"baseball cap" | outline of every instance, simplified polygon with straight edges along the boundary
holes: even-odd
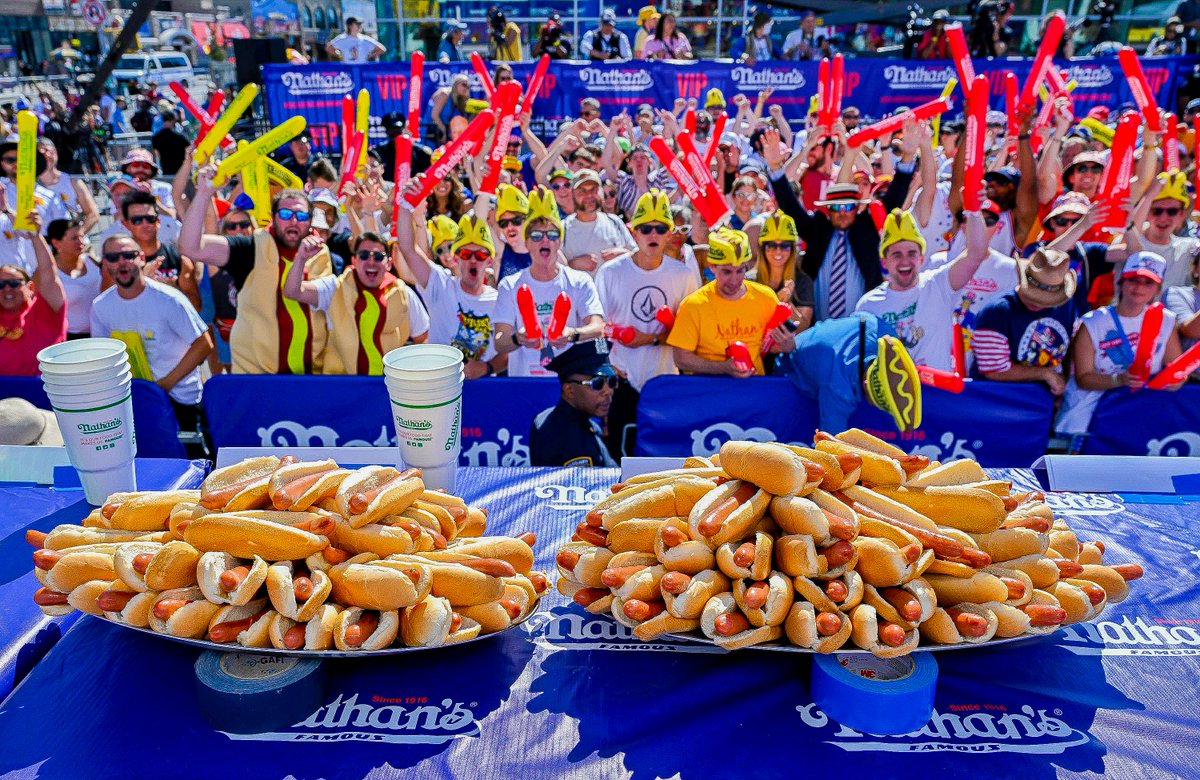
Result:
[[[348,16],[345,20],[346,25],[357,24],[362,25],[361,19],[357,17],[353,16]]]
[[[459,30],[464,31],[468,29],[468,25],[460,20],[458,19],[448,19],[445,24],[447,31]]]
[[[615,24],[617,20],[616,14],[613,9],[610,8],[603,11],[600,18],[602,23],[610,23]]]
[[[985,182],[996,180],[1001,180],[1016,186],[1020,185],[1021,177],[1020,171],[1015,166],[1005,166],[996,170],[987,172],[983,177]]]
[[[559,168],[552,171],[547,181],[552,181],[559,178],[564,178],[570,181],[575,178],[572,172],[567,169]]]
[[[1157,284],[1161,284],[1166,268],[1166,261],[1162,256],[1156,253],[1147,251],[1140,251],[1131,255],[1126,259],[1121,277],[1123,279],[1138,276],[1149,279]]]
[[[944,21],[949,20],[950,16],[948,11],[945,9],[938,9],[932,14],[931,21]]]
[[[998,216],[1002,213],[1002,209],[993,200],[984,198],[981,203],[980,208],[981,211],[988,211]]]
[[[576,189],[583,184],[588,183],[595,183],[598,187],[601,183],[599,175],[593,170],[585,168],[578,171],[575,175],[571,185],[572,189]]]

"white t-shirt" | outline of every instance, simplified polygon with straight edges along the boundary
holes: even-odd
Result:
[[[418,288],[429,309],[429,343],[444,344],[457,347],[474,359],[488,361],[495,355],[493,337],[493,316],[498,296],[496,289],[485,284],[479,295],[472,295],[463,290],[461,283],[449,270],[439,266],[432,266],[427,285]]]
[[[58,180],[53,185],[41,185],[55,194],[68,211],[74,214],[80,214],[82,209],[78,201],[78,194],[74,188],[72,179],[70,174],[64,172],[60,172]]]
[[[1193,258],[1200,249],[1200,241],[1194,238],[1173,235],[1167,244],[1152,243],[1143,235],[1141,239],[1143,250],[1158,254],[1166,260],[1166,268],[1163,278],[1162,293],[1159,300],[1165,300],[1167,290],[1172,287],[1190,287],[1192,283],[1191,271]],[[1124,260],[1114,263],[1114,279],[1119,280],[1123,271]]]
[[[949,279],[949,265],[933,271],[921,271],[917,285],[907,291],[894,291],[886,282],[864,294],[855,307],[857,311],[873,312],[891,325],[908,350],[914,362],[943,370],[954,370],[951,348],[955,311],[961,299],[959,292],[952,289]]]
[[[94,299],[99,295],[102,281],[100,268],[90,259],[84,258],[83,263],[84,273],[78,276],[71,276],[60,269],[56,269],[65,291],[67,306],[67,330],[69,334],[89,333],[91,325],[90,317]]]
[[[523,326],[516,300],[516,290],[526,283],[531,289],[537,315],[543,334],[547,331],[555,300],[560,292],[566,291],[573,303],[566,325],[573,328],[581,327],[589,316],[605,314],[594,281],[587,273],[559,265],[557,276],[547,283],[534,279],[529,268],[506,277],[498,284],[498,296],[493,316],[493,324],[506,323],[518,330]],[[544,366],[566,348],[555,350],[544,340],[544,347],[540,350],[523,346],[509,354],[508,376],[556,376]]]
[[[603,212],[598,212],[594,221],[589,222],[581,221],[574,214],[567,217],[564,222],[564,233],[562,247],[563,255],[569,260],[580,255],[593,254],[600,258],[604,250],[618,247],[626,249],[630,252],[636,251],[637,246],[629,230],[621,220],[614,215]]]
[[[0,264],[9,264],[19,266],[32,276],[36,266],[33,249],[30,241],[18,236],[14,228],[12,218],[5,212],[0,212]]]
[[[430,320],[423,304],[412,288],[406,285],[405,291],[406,295],[409,330],[411,336],[418,336],[427,332],[430,327]],[[338,275],[327,275],[310,281],[316,286],[318,300],[314,307],[317,311],[328,312],[332,299],[338,288],[342,277]],[[331,330],[335,324],[329,319],[327,313],[327,325]]]
[[[380,43],[373,38],[360,33],[353,36],[347,33],[343,32],[330,41],[331,46],[338,50],[344,62],[365,62],[370,54]]]
[[[1016,288],[1019,280],[1016,260],[991,249],[977,271],[964,288],[960,289],[961,297],[956,312],[956,321],[962,326],[969,345],[975,327],[974,323],[980,312],[987,303],[998,295]],[[950,264],[951,259],[947,252],[939,252],[930,257],[928,268],[934,270]],[[966,356],[968,370],[974,359],[973,353],[968,350]]]
[[[648,271],[638,266],[629,255],[604,264],[597,272],[596,281],[599,297],[608,321],[616,325],[631,326],[644,333],[660,333],[665,330],[655,317],[659,308],[665,305],[676,311],[682,299],[698,288],[698,280],[683,263],[665,257],[656,269]],[[644,384],[655,376],[678,373],[671,348],[664,343],[658,346],[648,345],[634,348],[613,342],[610,357],[611,363],[626,374],[633,387],[640,392]]]
[[[1017,253],[1017,246],[1014,235],[1011,211],[1002,211],[999,217],[999,227],[989,243],[991,249],[1007,256],[1012,256]],[[965,248],[965,231],[959,230],[952,239],[948,252],[951,257],[957,257]]]
[[[51,221],[58,219],[67,219],[70,215],[66,207],[55,193],[38,182],[34,188],[34,207],[42,220],[41,234],[45,235]],[[17,193],[15,180],[4,178],[5,193],[9,210],[15,214],[17,205]]]
[[[157,234],[160,244],[173,246],[177,243],[181,227],[181,221],[160,212],[159,217]],[[129,230],[120,219],[116,218],[91,245],[98,255],[102,249],[105,241],[110,237],[116,235],[131,235]]]
[[[146,278],[145,288],[137,297],[128,300],[120,297],[117,286],[110,288],[94,299],[90,319],[92,336],[106,338],[118,333],[127,344],[140,345],[148,361],[153,380],[159,380],[174,370],[192,343],[209,330],[187,298],[176,289]],[[190,372],[170,390],[170,396],[179,403],[192,405],[200,402],[202,385],[199,366]]]

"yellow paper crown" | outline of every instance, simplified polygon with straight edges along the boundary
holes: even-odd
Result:
[[[884,254],[891,245],[901,241],[911,241],[917,244],[923,253],[926,248],[926,240],[919,231],[915,219],[911,213],[896,208],[886,217],[880,242],[880,256]]]
[[[630,223],[630,228],[635,228],[641,225],[656,222],[666,224],[669,228],[675,223],[671,214],[669,199],[665,193],[657,189],[651,189],[640,197],[637,202],[635,212]]]
[[[452,252],[457,253],[459,249],[470,244],[475,244],[487,249],[490,253],[495,254],[495,248],[490,228],[486,222],[472,213],[463,216],[458,223],[459,234],[451,246]]]
[[[527,235],[531,225],[535,220],[542,219],[550,221],[561,233],[562,229],[562,223],[559,213],[559,208],[552,191],[544,186],[539,186],[530,193],[528,198],[529,208],[528,217],[525,224],[525,231]]]
[[[498,191],[495,212],[497,216],[508,213],[514,213],[527,216],[529,209],[529,200],[521,190],[514,186],[507,184],[500,184]]]
[[[759,239],[760,243],[768,241],[788,241],[795,242],[799,240],[797,228],[794,219],[780,211],[776,211],[766,217],[762,226]]]
[[[704,109],[719,107],[724,108],[727,104],[723,94],[721,90],[717,88],[712,88],[707,93]]]
[[[735,245],[729,240],[727,235],[720,232],[710,232],[708,238],[708,253],[707,260],[709,265],[732,265],[740,263]]]
[[[1158,174],[1157,179],[1164,184],[1155,199],[1175,199],[1187,209],[1190,205],[1190,198],[1187,192],[1187,175],[1177,169],[1172,169]]]
[[[427,224],[431,239],[431,248],[435,249],[447,241],[454,242],[459,236],[460,232],[456,223],[450,218],[444,215],[435,215]]]

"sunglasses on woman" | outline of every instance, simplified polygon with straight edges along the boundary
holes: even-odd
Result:
[[[306,222],[310,220],[311,216],[311,211],[306,211],[296,210],[288,208],[279,208],[276,212],[276,216],[282,221],[286,221],[294,219],[299,222]]]
[[[606,388],[613,390],[617,389],[619,382],[619,378],[615,376],[594,376],[587,379],[581,380],[565,380],[570,384],[576,384],[587,387],[594,391],[598,392]]]
[[[643,235],[652,235],[650,234],[664,235],[672,229],[663,224],[643,224],[636,228],[639,233]]]
[[[1054,217],[1051,221],[1054,226],[1061,228],[1069,227],[1077,223],[1080,219],[1072,219],[1060,216],[1058,217]]]
[[[12,288],[17,289],[28,283],[26,280],[18,279],[0,279],[0,289]]]
[[[464,247],[458,250],[455,254],[458,259],[465,262],[472,260],[483,262],[487,261],[491,258],[491,254],[487,251],[482,249],[472,250]]]
[[[535,230],[530,231],[527,236],[530,241],[539,242],[543,240],[554,241],[558,241],[561,236],[560,231],[552,229],[543,231]]]
[[[792,251],[795,247],[795,243],[790,241],[768,241],[763,242],[763,246],[767,251],[776,250]]]
[[[498,226],[502,229],[512,226],[519,226],[525,223],[525,216],[518,216],[516,217],[498,219],[497,222]]]
[[[358,251],[356,255],[359,260],[374,260],[378,262],[383,262],[387,259],[387,255],[385,252],[377,250],[367,250],[363,249]]]

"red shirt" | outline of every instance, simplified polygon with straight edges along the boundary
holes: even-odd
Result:
[[[40,295],[35,295],[32,304],[18,312],[0,311],[0,375],[19,376],[38,376],[40,371],[36,355],[42,348],[65,341],[67,332],[66,305],[55,313]]]

